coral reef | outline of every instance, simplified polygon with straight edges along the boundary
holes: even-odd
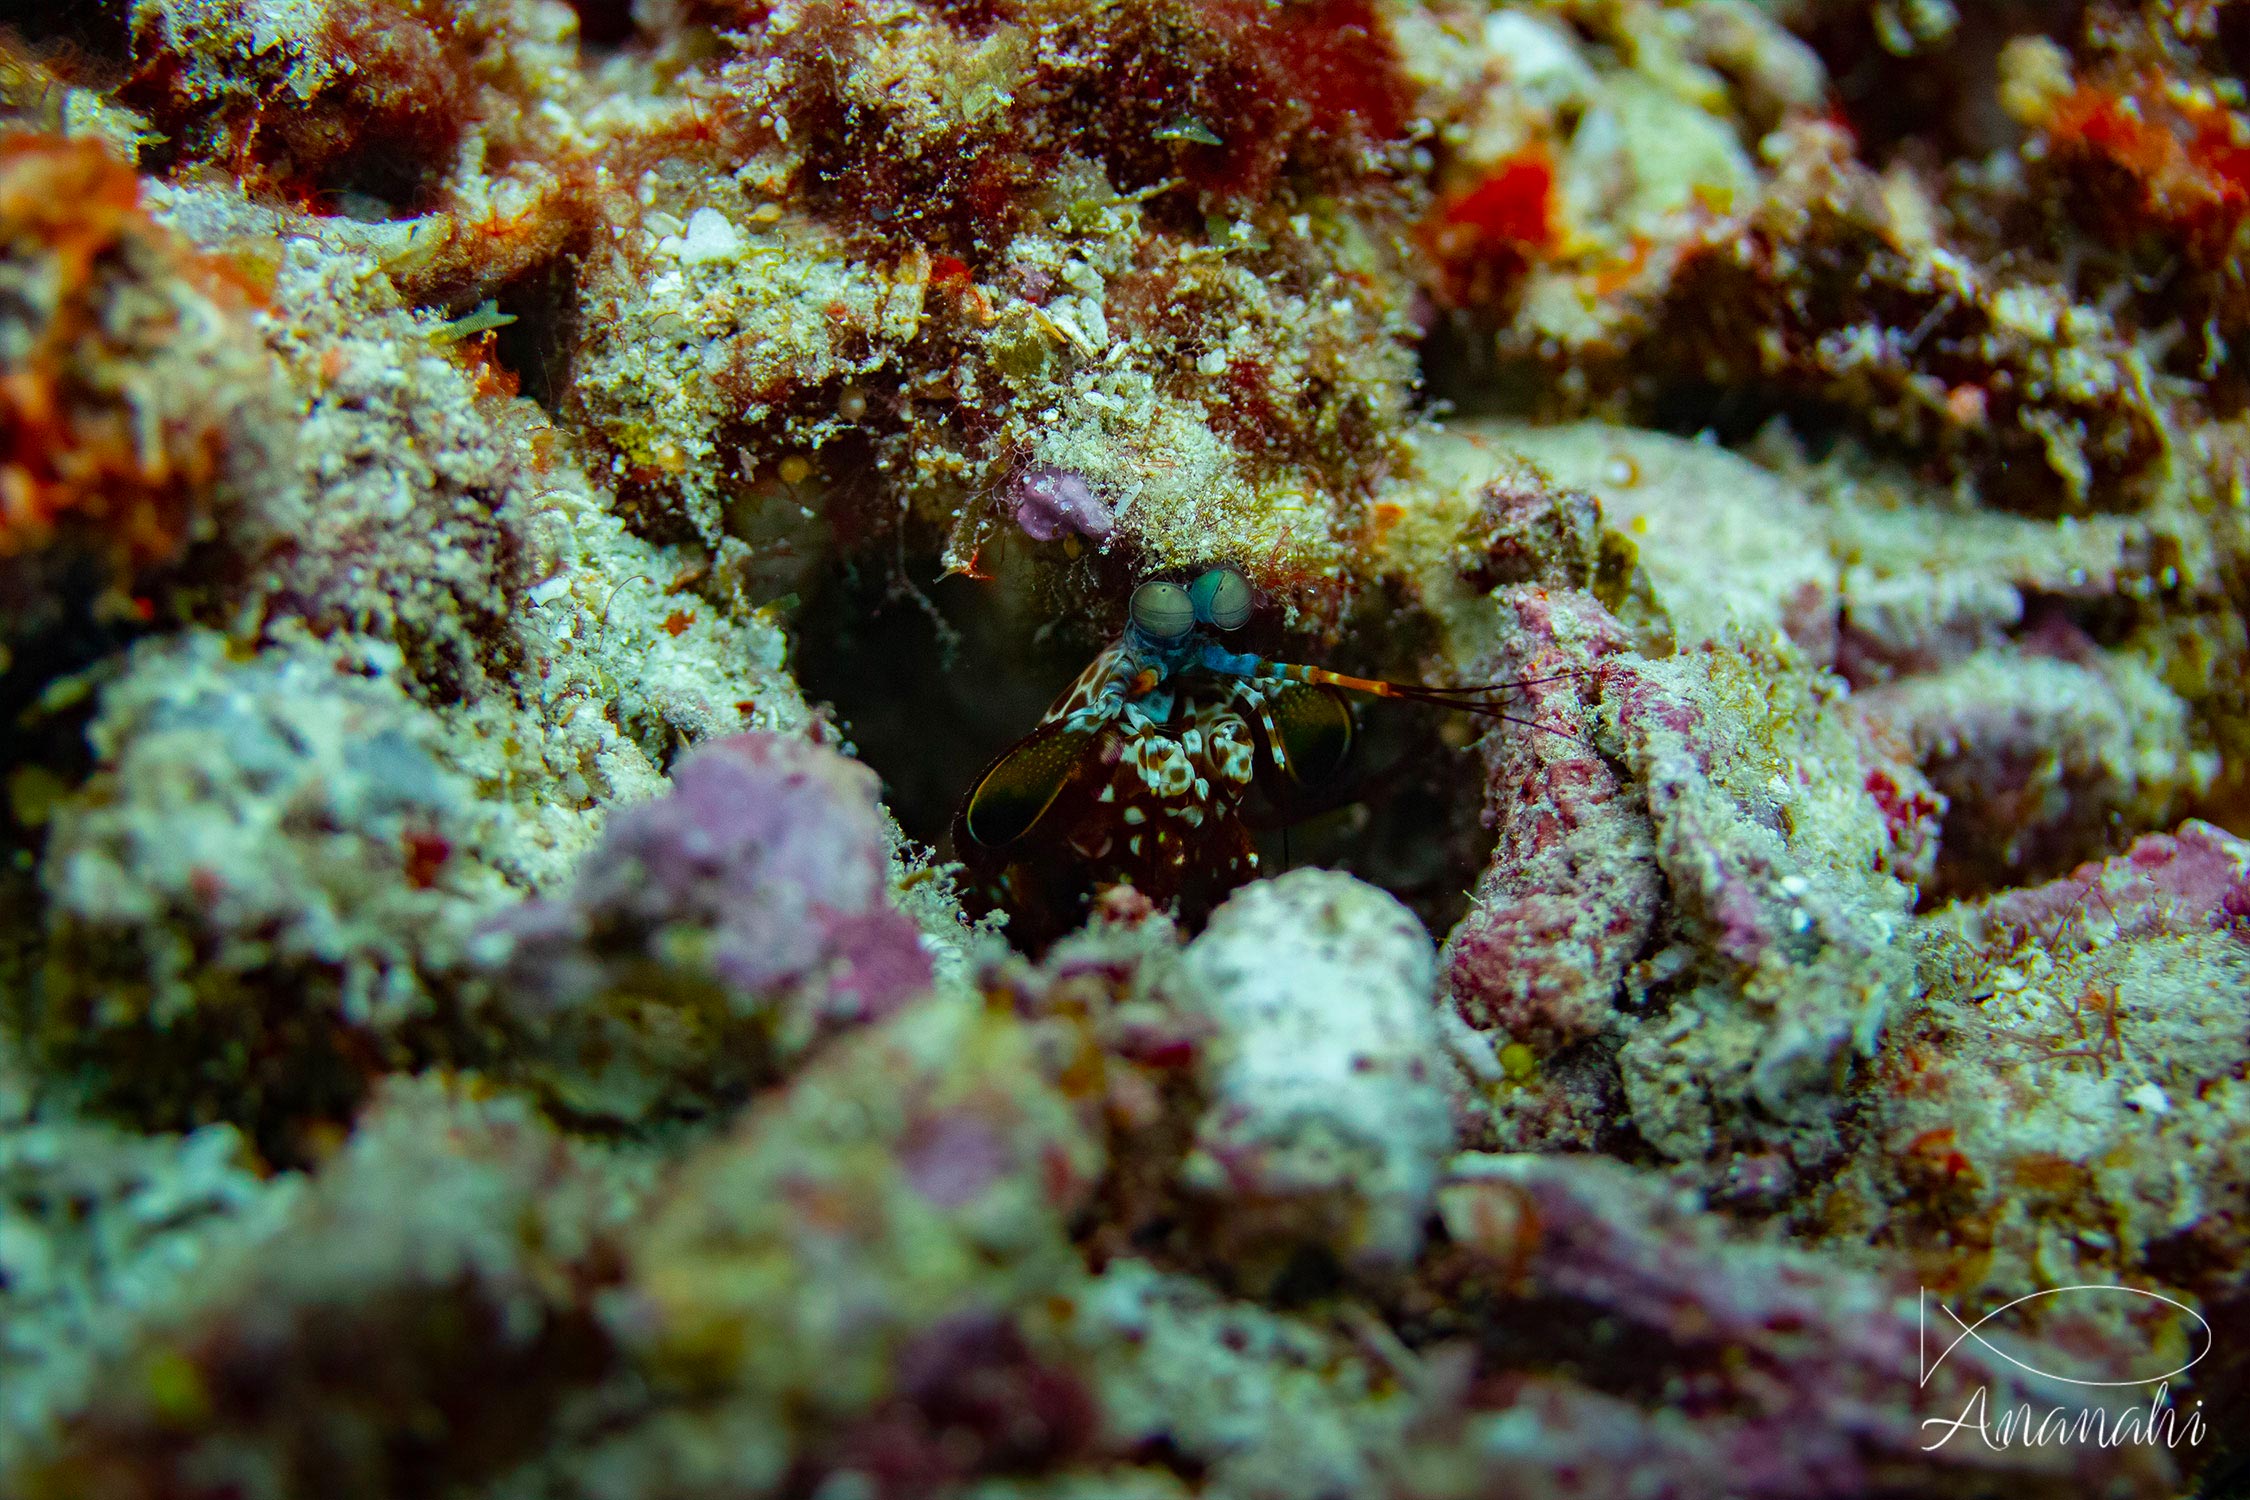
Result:
[[[621,160],[582,284],[587,326],[572,396],[631,472],[630,490],[712,538],[758,531],[772,511],[814,498],[843,537],[912,520],[943,526],[949,562],[972,571],[1008,516],[989,496],[1019,470],[1068,469],[1108,499],[1123,535],[1147,556],[1173,563],[1227,556],[1275,577],[1338,572],[1354,529],[1349,507],[1387,463],[1412,382],[1410,296],[1397,241],[1417,197],[1399,162],[1409,96],[1371,6],[1339,2],[1287,10],[1031,7],[967,25],[938,8],[906,8],[880,30],[822,3],[719,33],[723,49],[704,79],[664,104]]]
[[[2227,1240],[2241,1217],[2237,1095],[2247,1041],[2238,1004],[2245,991],[2244,911],[2250,900],[2250,844],[2192,820],[2174,836],[2146,836],[2121,855],[2050,884],[1950,909],[1922,934],[1927,1006],[1883,1059],[1894,1081],[1869,1124],[1876,1150],[1833,1187],[1832,1211],[1864,1216],[1877,1201],[1909,1205],[1906,1218],[1876,1233],[1904,1244],[1947,1245],[1944,1257],[1920,1257],[1925,1277],[2017,1296],[2066,1271],[2074,1280],[2196,1279],[2235,1258]],[[2172,1163],[2207,1160],[2210,1174],[2181,1175]]]
[[[256,1127],[265,1137],[346,1120],[372,1078],[418,1055],[443,1054],[442,1036],[461,1027],[440,976],[462,963],[471,923],[505,889],[463,836],[472,789],[432,753],[438,725],[399,688],[396,650],[346,638],[234,662],[219,638],[192,632],[136,646],[89,728],[97,768],[77,798],[54,809],[42,866],[49,945],[29,1031],[55,1068],[83,1076],[84,1092],[149,1123],[174,1129],[224,1118]]]
[[[701,1112],[742,1097],[828,1035],[888,1015],[930,986],[932,945],[886,895],[886,845],[871,773],[831,752],[773,736],[745,735],[707,743],[681,761],[666,797],[619,813],[567,899],[529,902],[499,917],[481,940],[499,974],[499,1007],[520,1039],[510,1064],[547,1079],[559,1106],[581,1115],[636,1121],[660,1112]]]
[[[971,1000],[916,1007],[885,1028],[845,1042],[772,1110],[753,1109],[740,1132],[691,1161],[631,1252],[631,1342],[675,1400],[676,1415],[626,1443],[661,1443],[667,1464],[693,1465],[658,1481],[673,1493],[731,1492],[858,1471],[893,1493],[923,1492],[958,1474],[1067,1461],[1089,1443],[1093,1414],[1076,1378],[1039,1349],[1040,1330],[1083,1275],[1065,1228],[1095,1183],[1101,1148],[1070,1099],[1042,1076],[1034,1028]]]
[[[77,665],[96,642],[154,614],[156,604],[144,591],[214,524],[215,490],[238,440],[236,408],[256,399],[259,367],[241,315],[257,296],[256,277],[220,258],[201,254],[149,218],[139,175],[95,142],[13,132],[0,141],[0,283],[6,290],[0,337],[8,373],[0,401],[0,677],[19,706],[32,674]]]
[[[1873,1053],[1889,1012],[1912,995],[1911,960],[1898,941],[1933,853],[1938,799],[1913,763],[1855,712],[1823,712],[1842,686],[1818,673],[1811,652],[1833,650],[1838,591],[1808,503],[1732,457],[1670,439],[1583,428],[1465,430],[1434,441],[1431,456],[1452,481],[1443,517],[1482,559],[1505,559],[1521,536],[1561,533],[1579,545],[1549,549],[1541,573],[1473,599],[1441,575],[1429,589],[1460,635],[1453,649],[1481,674],[1529,678],[1523,730],[1486,741],[1488,815],[1501,839],[1447,950],[1446,988],[1477,1041],[1464,1049],[1506,1144],[1588,1146],[1623,1116],[1646,1143],[1683,1162],[1782,1153],[1807,1170],[1835,1151],[1836,1077]],[[1615,509],[1624,530],[1596,543],[1568,519],[1585,504],[1525,480],[1508,445],[1575,477],[1601,475],[1629,492]],[[1691,547],[1728,550],[1747,533],[1745,566],[1720,588]],[[1634,537],[1675,544],[1670,561],[1639,566]],[[1436,565],[1458,572],[1458,541]],[[1598,722],[1578,701],[1599,693]],[[1585,1046],[1615,1059],[1595,1066]]]
[[[1397,1263],[1413,1258],[1429,1208],[1437,1157],[1449,1142],[1451,1120],[1435,1062],[1438,1037],[1428,939],[1410,912],[1383,894],[1336,872],[1303,870],[1247,887],[1222,906],[1184,955],[1180,984],[1192,1013],[1207,1017],[1211,1031],[1200,1052],[1208,1108],[1182,1172],[1189,1187],[1225,1202],[1218,1229],[1247,1258],[1262,1239],[1313,1239],[1348,1263]]]
[[[1509,1315],[1559,1303],[1551,1314],[1571,1323],[1608,1316],[1623,1327],[1570,1343],[1589,1370],[1570,1380],[1514,1369],[1485,1383],[1450,1420],[1458,1425],[1457,1449],[1422,1448],[1411,1494],[1565,1493],[1589,1482],[1623,1494],[1648,1489],[1685,1495],[1797,1495],[1830,1492],[1976,1493],[1997,1478],[1989,1445],[1957,1446],[1929,1421],[1956,1421],[1979,1402],[2060,1408],[2076,1389],[1998,1341],[1971,1350],[1969,1365],[1917,1366],[1917,1302],[1900,1287],[1824,1265],[1800,1252],[1732,1241],[1712,1221],[1685,1214],[1663,1187],[1614,1162],[1466,1154],[1455,1162],[1440,1200],[1459,1252],[1444,1272],[1492,1295],[1479,1363],[1513,1352]],[[2032,1444],[2010,1455],[2008,1486],[2022,1493],[2162,1493],[2169,1465],[2143,1444],[2124,1444],[2069,1460]],[[2083,1332],[2084,1369],[2105,1369],[2120,1351]],[[1913,1397],[1900,1392],[1910,1365],[1922,1379]],[[2109,1396],[2106,1408],[2124,1418],[2132,1400]]]
[[[53,1423],[94,1397],[97,1379],[131,1352],[144,1320],[178,1304],[214,1254],[262,1239],[288,1218],[301,1183],[262,1180],[246,1166],[240,1138],[225,1126],[182,1137],[144,1137],[101,1124],[26,1119],[20,1096],[10,1100],[0,1237],[7,1337],[0,1358],[8,1397],[0,1413],[0,1453],[10,1465],[43,1442]]]
[[[0,1488],[36,1500],[444,1495],[472,1500],[1665,1495],[1675,1497],[2234,1494],[2250,1429],[2250,589],[2248,8],[2174,0],[1963,6],[1940,0],[469,0],[124,0],[12,12],[0,63]]]
[[[565,1393],[600,1369],[606,1338],[591,1314],[593,1294],[615,1276],[616,1240],[645,1193],[629,1169],[571,1149],[518,1104],[480,1104],[432,1083],[415,1083],[386,1098],[278,1227],[203,1267],[195,1292],[150,1315],[112,1380],[20,1472],[15,1488],[29,1495],[404,1493],[491,1473],[526,1452]]]

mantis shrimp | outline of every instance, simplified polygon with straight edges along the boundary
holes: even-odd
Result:
[[[1230,650],[1220,638],[1249,623],[1255,593],[1240,571],[1222,564],[1186,582],[1153,578],[1134,589],[1124,632],[1079,674],[1030,733],[1004,750],[974,781],[953,820],[952,843],[985,900],[1016,916],[1019,936],[1037,944],[1074,927],[1100,887],[1126,883],[1192,925],[1260,868],[1244,806],[1253,788],[1284,813],[1340,780],[1351,759],[1358,731],[1347,693],[1423,703],[1546,729],[1503,713],[1502,694],[1546,679],[1456,687],[1430,687],[1355,676]]]

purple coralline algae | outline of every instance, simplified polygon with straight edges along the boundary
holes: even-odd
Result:
[[[2170,1466],[2143,1441],[2087,1450],[2079,1458],[2035,1444],[1999,1451],[1977,1435],[1976,1414],[2091,1410],[2120,1425],[2146,1400],[2135,1393],[2086,1393],[2076,1381],[2131,1351],[2086,1329],[2069,1357],[1994,1335],[1954,1347],[1942,1362],[1927,1354],[1921,1320],[1927,1313],[1911,1283],[1835,1266],[1807,1253],[1736,1237],[1659,1180],[1614,1161],[1548,1154],[1458,1157],[1438,1197],[1454,1246],[1440,1272],[1458,1292],[1482,1292],[1486,1325],[1449,1376],[1464,1393],[1445,1421],[1449,1444],[1426,1440],[1410,1453],[1408,1495],[1647,1493],[1681,1497],[1979,1493],[1998,1482],[2021,1494],[2165,1494]],[[1509,1367],[1504,1351],[1521,1346],[1510,1314],[1552,1317],[1584,1333],[1566,1359],[1572,1374]]]
[[[1105,543],[1116,527],[1111,508],[1094,491],[1084,477],[1065,470],[1041,468],[1018,475],[1008,485],[1008,507],[1018,526],[1035,541],[1054,541],[1067,532]]]
[[[675,1493],[708,1493],[861,1474],[882,1494],[910,1494],[987,1469],[1066,1462],[1091,1446],[1096,1424],[1081,1381],[1050,1352],[1050,1327],[1083,1275],[1066,1227],[1096,1185],[1104,1157],[1090,1121],[1040,1067],[1041,1029],[974,1002],[936,1002],[842,1043],[782,1101],[750,1113],[733,1134],[699,1151],[655,1208],[630,1257],[630,1292],[615,1304],[616,1325],[655,1379],[673,1414],[622,1445],[662,1444]],[[809,1283],[798,1268],[823,1267]]]
[[[1623,645],[1623,634],[1589,595],[1560,596],[1516,590],[1509,603],[1554,644],[1511,661],[1527,677],[1554,678],[1525,693],[1520,716],[1542,729],[1488,738],[1488,815],[1497,824],[1498,846],[1472,897],[1472,911],[1447,942],[1446,981],[1455,1003],[1474,1026],[1552,1049],[1592,1036],[1606,1023],[1625,968],[1645,945],[1656,904],[1658,873],[1648,817],[1626,801],[1619,777],[1584,733],[1577,680],[1561,674],[1575,670],[1597,672],[1602,651]]]
[[[770,735],[747,734],[709,742],[682,759],[666,796],[615,816],[568,895],[526,903],[494,923],[484,942],[506,952],[497,962],[510,1023],[557,1057],[556,1083],[569,1107],[629,1117],[737,1093],[828,1035],[884,1017],[930,987],[933,963],[919,927],[887,897],[887,841],[872,772],[830,750]],[[681,1074],[708,1050],[722,1060],[698,1089]]]

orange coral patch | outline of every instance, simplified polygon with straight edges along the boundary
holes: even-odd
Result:
[[[0,255],[17,267],[34,290],[22,315],[29,341],[0,377],[0,557],[47,546],[66,525],[121,569],[132,570],[169,559],[184,545],[192,497],[215,475],[223,435],[217,415],[199,419],[181,391],[143,390],[125,374],[182,328],[177,292],[223,290],[233,280],[177,243],[142,210],[137,173],[98,145],[44,136],[19,136],[0,143]]]
[[[1449,198],[1439,214],[1444,230],[1465,231],[1472,245],[1479,247],[1503,246],[1540,251],[1550,246],[1555,236],[1554,166],[1545,148],[1535,144],[1514,156],[1465,192]]]
[[[479,398],[496,396],[513,397],[520,393],[521,377],[498,362],[492,336],[489,332],[457,346],[471,371],[474,394]]]
[[[2216,264],[2229,254],[2237,233],[2250,213],[2250,151],[2241,120],[2226,110],[2206,105],[2174,106],[2153,95],[2124,94],[2084,84],[2054,107],[2048,123],[2048,137],[2060,155],[2096,158],[2125,173],[2141,185],[2140,202],[2127,204],[2128,228],[2154,228],[2175,234],[2206,264]]]
[[[1551,252],[1559,237],[1554,163],[1545,145],[1535,142],[1465,189],[1446,195],[1424,227],[1422,237],[1431,255],[1444,270],[1444,291],[1453,303],[1465,305],[1491,301],[1508,290],[1535,257]]]

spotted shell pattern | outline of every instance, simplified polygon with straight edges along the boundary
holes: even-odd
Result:
[[[1131,632],[1088,664],[1025,740],[1002,755],[973,788],[955,822],[954,849],[974,876],[976,893],[1020,919],[1019,935],[1034,946],[1077,925],[1092,894],[1108,884],[1127,884],[1191,924],[1257,871],[1260,861],[1241,807],[1254,785],[1285,795],[1301,777],[1290,744],[1291,696],[1311,692],[1300,670],[1239,656],[1214,669],[1200,665],[1192,638],[1176,651]],[[973,810],[993,807],[995,838],[983,839]],[[1259,779],[1268,762],[1281,779],[1269,787]],[[1012,767],[1022,767],[1030,782],[1004,780]],[[1310,768],[1316,777],[1337,769],[1333,762]],[[1004,802],[1020,817],[998,813]]]

